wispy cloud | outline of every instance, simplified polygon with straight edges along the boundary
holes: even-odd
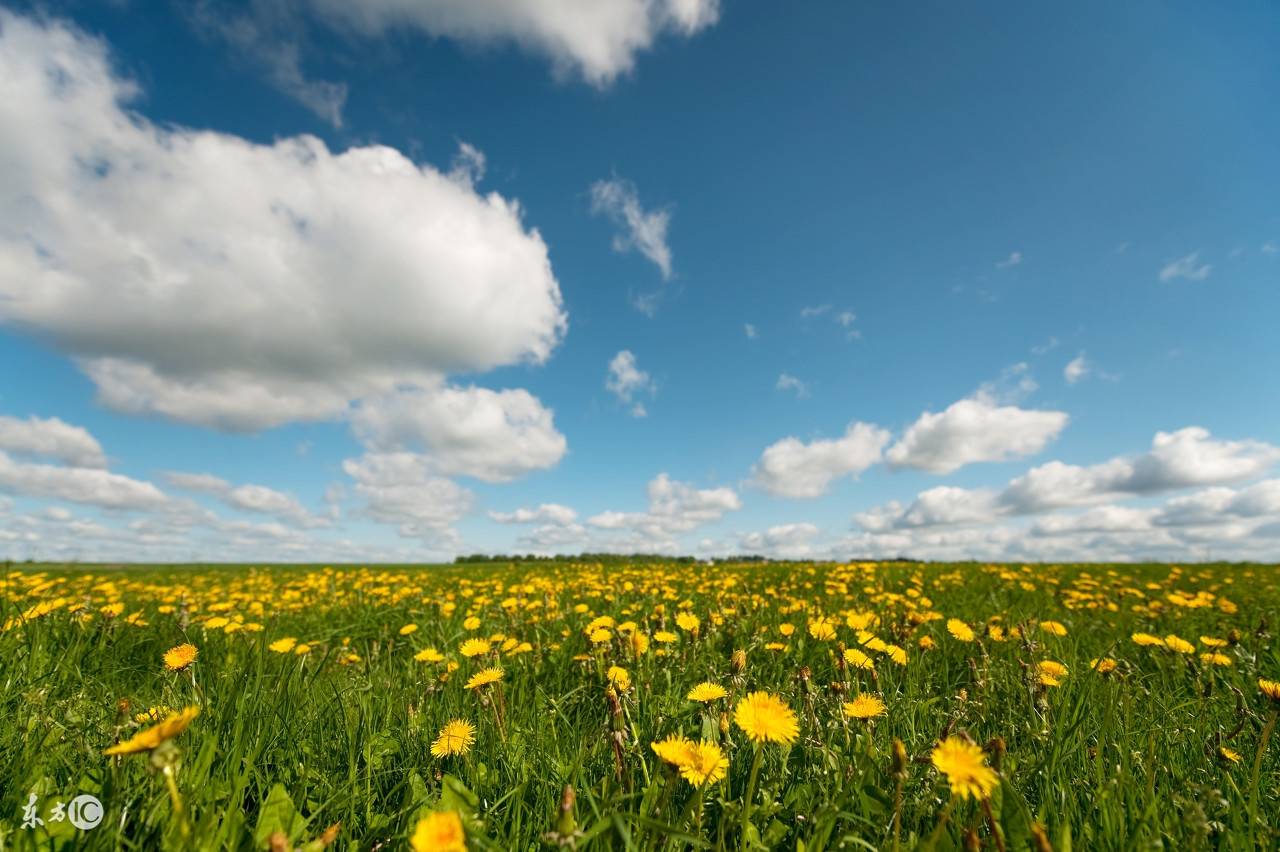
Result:
[[[630,413],[635,417],[647,417],[647,410],[644,405],[637,397],[646,393],[651,397],[656,391],[656,385],[649,373],[640,369],[635,355],[630,350],[622,350],[610,361],[605,386],[613,394],[622,402],[631,406]]]
[[[613,240],[613,248],[620,253],[635,249],[658,267],[664,280],[672,276],[672,255],[667,240],[667,236],[671,215],[668,209],[645,210],[640,201],[636,186],[631,182],[616,176],[610,179],[597,181],[590,188],[592,214],[606,216],[619,229]]]
[[[1023,254],[1019,251],[1014,251],[1004,260],[1000,261],[995,264],[997,268],[1005,269],[1020,265],[1023,261]]]
[[[1199,252],[1194,252],[1176,260],[1168,262],[1159,272],[1159,280],[1165,282],[1179,278],[1196,281],[1205,280],[1209,275],[1212,268],[1209,264],[1199,262]]]
[[[784,372],[778,378],[775,387],[778,391],[785,391],[794,392],[796,397],[801,399],[809,397],[809,390],[805,382],[796,377]]]

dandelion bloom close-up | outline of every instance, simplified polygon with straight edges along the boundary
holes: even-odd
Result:
[[[413,852],[466,852],[466,838],[464,828],[457,811],[438,811],[429,814],[418,822],[410,839],[410,846]]]
[[[445,724],[432,744],[430,750],[433,756],[440,757],[467,754],[475,740],[475,727],[471,722],[461,719],[454,719]]]
[[[951,618],[946,623],[946,627],[950,635],[957,640],[964,642],[973,642],[975,639],[975,634],[971,627],[961,619]]]
[[[887,707],[883,700],[876,696],[869,694],[859,694],[854,700],[843,705],[843,712],[849,718],[865,720],[887,714]]]
[[[185,643],[174,647],[165,652],[163,656],[164,666],[171,671],[182,671],[194,663],[198,655],[198,650],[193,644]]]
[[[504,675],[504,670],[499,667],[490,667],[481,670],[472,676],[465,684],[466,689],[472,690],[484,687],[498,682],[502,680]]]
[[[699,684],[692,688],[686,696],[688,700],[706,703],[714,701],[727,696],[727,691],[720,685],[710,681],[706,681]]]
[[[789,744],[797,739],[799,731],[797,717],[784,700],[779,697],[764,691],[756,691],[739,700],[734,712],[734,721],[752,741],[759,743],[766,742]]]
[[[726,776],[730,760],[716,743],[704,740],[696,744],[691,743],[682,753],[683,760],[677,764],[681,776],[692,785],[699,786],[717,782]]]
[[[108,748],[104,751],[104,755],[124,755],[153,750],[163,743],[183,733],[200,713],[200,708],[196,706],[189,706],[178,712],[171,714],[159,723],[136,734],[129,739]]]
[[[966,798],[986,799],[999,783],[999,776],[987,763],[985,754],[979,746],[960,737],[952,736],[937,745],[931,753],[931,763],[947,777],[952,794]]]

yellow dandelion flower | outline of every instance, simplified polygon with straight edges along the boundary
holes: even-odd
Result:
[[[1106,674],[1114,671],[1117,667],[1117,661],[1111,658],[1095,658],[1090,661],[1089,666],[1091,670],[1096,671],[1102,674]]]
[[[1164,646],[1164,641],[1157,636],[1151,634],[1139,632],[1131,634],[1131,640],[1140,646],[1147,647]]]
[[[1260,690],[1265,696],[1280,704],[1280,681],[1275,681],[1264,679],[1258,679],[1258,685]]]
[[[936,647],[936,643],[932,637],[928,635],[924,635],[919,640],[918,645],[921,650],[931,650]]]
[[[268,645],[269,650],[281,654],[291,653],[297,644],[296,638],[290,637],[284,637],[273,642]]]
[[[619,666],[614,665],[609,667],[606,673],[608,681],[621,691],[627,691],[631,686],[631,678],[629,672],[625,669]]]
[[[697,685],[690,690],[687,695],[688,700],[707,703],[726,697],[727,691],[720,685],[710,681],[706,681]]]
[[[294,654],[301,656],[310,653],[311,649],[311,645],[307,643],[299,643],[294,649]]]
[[[459,648],[459,652],[462,656],[470,658],[490,653],[491,645],[488,640],[481,638],[471,638],[462,642]]]
[[[789,637],[794,634],[795,629],[795,625],[790,623],[781,623],[778,628],[778,632],[785,637]]]
[[[401,627],[398,632],[401,636],[410,635],[419,629],[417,624],[409,623]]]
[[[1195,647],[1189,642],[1173,634],[1164,637],[1164,645],[1169,649],[1178,653],[1190,655],[1195,653]]]
[[[808,624],[808,631],[813,638],[820,641],[829,641],[835,638],[837,634],[835,622],[828,618],[822,617],[817,619],[811,620]]]
[[[432,812],[423,819],[419,820],[410,839],[410,846],[413,852],[465,852],[466,848],[465,832],[459,815],[456,811]]]
[[[1200,636],[1199,641],[1208,647],[1213,648],[1220,648],[1225,647],[1229,644],[1226,640],[1214,637],[1204,636]]]
[[[173,647],[164,653],[163,658],[165,667],[171,671],[180,671],[189,667],[196,659],[198,655],[198,649],[193,645],[188,643]]]
[[[692,741],[680,735],[673,734],[660,741],[651,743],[651,747],[661,760],[676,766],[682,765],[686,760],[688,751],[692,749],[694,745]]]
[[[1063,636],[1067,635],[1067,628],[1059,622],[1055,621],[1042,621],[1039,625],[1044,632],[1057,636]]]
[[[471,722],[461,719],[453,719],[445,724],[441,729],[438,736],[431,745],[431,754],[435,757],[443,757],[455,755],[465,755],[470,749],[475,740],[475,727]]]
[[[1237,752],[1225,746],[1221,746],[1218,750],[1219,756],[1225,761],[1231,763],[1240,763],[1242,759],[1241,755]]]
[[[883,700],[876,696],[868,694],[859,694],[854,700],[843,705],[844,714],[849,718],[866,720],[887,714],[887,708]]]
[[[717,782],[725,777],[730,762],[717,743],[704,740],[696,744],[691,744],[684,750],[682,762],[678,764],[681,776],[692,785],[699,786]]]
[[[901,666],[906,666],[908,661],[907,653],[904,649],[897,645],[893,644],[889,644],[884,647],[883,652],[888,655],[895,664]]]
[[[171,714],[158,724],[139,732],[129,739],[106,749],[104,755],[124,755],[153,750],[163,743],[183,733],[200,713],[200,708],[196,706],[188,706],[181,711]]]
[[[682,611],[676,617],[676,622],[678,627],[687,632],[696,633],[700,625],[700,621],[697,616],[690,612]]]
[[[962,620],[955,618],[950,618],[946,623],[946,627],[950,635],[957,640],[964,642],[973,642],[976,638],[974,632],[970,626]]]
[[[855,648],[847,648],[843,653],[843,657],[846,663],[854,668],[866,670],[874,670],[874,664],[871,658],[860,650]]]
[[[470,616],[464,620],[463,625],[464,629],[471,631],[478,629],[481,625],[481,619],[475,616]]]
[[[135,714],[133,718],[134,722],[139,723],[157,722],[174,712],[170,707],[162,705],[148,707],[147,710]]]
[[[734,721],[752,741],[757,743],[770,742],[789,744],[798,738],[798,723],[796,715],[782,698],[763,691],[758,691],[748,695],[740,700],[735,708]]]
[[[474,675],[465,683],[465,688],[472,690],[477,689],[494,684],[502,680],[505,673],[503,669],[499,667],[491,667],[481,670]]]
[[[987,765],[985,754],[980,747],[962,738],[953,736],[938,744],[932,751],[931,760],[934,766],[946,776],[952,794],[967,798],[986,799],[999,783],[998,774]]]
[[[653,636],[655,641],[662,644],[671,644],[678,641],[678,635],[669,631],[656,631]]]
[[[432,663],[444,661],[444,656],[438,650],[432,647],[428,647],[416,653],[414,656],[415,661]]]
[[[1227,667],[1233,664],[1232,658],[1225,654],[1217,652],[1211,653],[1204,653],[1200,655],[1201,662],[1206,665],[1214,665]]]

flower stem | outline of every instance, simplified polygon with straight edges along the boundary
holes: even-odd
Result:
[[[743,804],[740,849],[747,850],[747,835],[760,765],[762,759],[763,749],[760,743],[756,742]]]
[[[179,817],[179,825],[181,833],[184,839],[189,839],[191,835],[191,829],[180,793],[177,786],[176,777],[172,764],[167,764],[162,770],[170,796],[172,809]]]
[[[1252,769],[1251,775],[1249,799],[1250,835],[1252,840],[1256,840],[1257,816],[1257,802],[1261,765],[1265,753],[1270,739],[1280,717],[1280,709],[1275,709],[1271,714],[1262,732]],[[1256,848],[1257,844],[1253,841],[1250,848]]]

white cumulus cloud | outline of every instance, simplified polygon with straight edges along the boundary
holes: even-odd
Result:
[[[533,508],[520,507],[511,512],[505,512],[489,511],[489,517],[496,522],[506,524],[544,524],[556,526],[568,526],[573,525],[577,518],[577,512],[568,506],[552,503],[545,503]]]
[[[940,413],[924,412],[886,453],[886,460],[895,467],[909,467],[945,475],[971,463],[1005,461],[1025,457],[1039,452],[1064,429],[1070,419],[1065,412],[1025,409],[1011,405],[999,405],[987,394],[981,394],[957,401]]]
[[[354,432],[367,446],[379,451],[411,450],[429,454],[435,472],[445,475],[466,475],[488,482],[506,482],[536,470],[554,467],[566,453],[567,441],[554,425],[553,412],[524,389],[495,391],[478,387],[442,386],[402,390],[364,400],[351,415]]]
[[[56,459],[74,467],[93,468],[106,468],[106,458],[98,441],[85,428],[69,424],[56,417],[48,418],[31,417],[24,419],[8,416],[0,416],[0,449],[17,454]]]
[[[604,86],[633,68],[638,54],[652,46],[664,33],[688,37],[716,23],[719,16],[719,0],[360,0],[307,0],[333,26],[367,35],[377,35],[392,30],[412,29],[473,44],[514,43],[531,52],[550,58],[559,74],[576,73],[593,85]]]
[[[256,430],[292,421],[341,417],[350,401],[407,384],[431,383],[450,373],[547,359],[567,328],[559,290],[542,237],[523,225],[519,205],[494,193],[479,194],[468,179],[417,164],[393,148],[371,145],[335,153],[313,136],[291,137],[264,146],[229,134],[152,124],[128,109],[139,89],[114,73],[104,44],[60,23],[38,23],[3,11],[0,27],[0,323],[43,339],[76,358],[108,406],[231,430]]]
[[[766,448],[753,469],[752,482],[775,496],[794,498],[815,498],[824,494],[835,480],[845,476],[856,476],[880,460],[885,446],[891,439],[889,432],[871,424],[855,422],[850,424],[842,438],[816,440],[806,443],[795,437],[784,438]]]

